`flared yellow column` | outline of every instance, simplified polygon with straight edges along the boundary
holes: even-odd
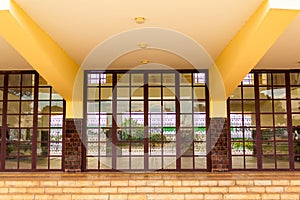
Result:
[[[293,8],[285,9],[272,8],[270,5],[271,0],[269,1],[265,0],[245,24],[240,31],[232,40],[216,60],[215,63],[219,70],[224,83],[227,97],[235,90],[246,74],[250,72],[270,48],[298,14],[300,10],[293,10]],[[289,1],[281,1],[283,4]]]
[[[10,6],[8,10],[0,10],[0,35],[7,40],[9,44],[17,50],[36,71],[48,81],[51,85],[62,97],[68,101],[72,100],[73,86],[75,79],[79,66],[57,43],[32,20],[16,3],[15,1],[11,1]]]

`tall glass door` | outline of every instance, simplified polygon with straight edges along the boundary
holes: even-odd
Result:
[[[87,170],[117,170],[121,171],[162,170],[206,170],[206,124],[208,115],[207,102],[206,73],[200,73],[188,72],[180,73],[176,71],[144,71],[116,72],[86,71],[85,103],[86,131],[86,166]]]

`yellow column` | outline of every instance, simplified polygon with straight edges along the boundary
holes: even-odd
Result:
[[[265,0],[250,18],[237,35],[232,40],[216,60],[215,62],[221,74],[226,90],[226,98],[235,90],[246,74],[254,68],[255,66],[284,31],[298,14],[300,10],[280,9],[274,9],[270,7],[269,1]]]
[[[16,3],[16,2],[12,0],[8,10],[0,10],[0,35],[7,40],[10,45],[15,48],[38,73],[45,78],[58,93],[64,98],[69,101],[72,100],[73,86],[75,79],[79,66],[57,43],[32,20]]]

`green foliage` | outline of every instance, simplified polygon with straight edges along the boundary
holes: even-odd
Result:
[[[243,142],[234,142],[233,144],[233,148],[236,149],[243,149]],[[245,149],[247,149],[252,150],[253,148],[253,143],[251,142],[245,142],[244,145],[245,145]]]
[[[158,142],[164,140],[162,141],[166,141],[166,136],[163,135],[163,138],[162,138],[160,133],[155,133],[150,136],[150,141],[153,142]]]
[[[122,124],[122,127],[133,127],[131,128],[131,132],[130,134],[129,129],[120,130],[122,131],[122,137],[121,135],[122,141],[142,142],[144,141],[144,127],[135,120],[131,118],[128,119],[125,119]],[[160,133],[152,133],[150,137],[150,142],[153,142],[166,141],[166,136],[163,135],[163,138],[162,138]]]
[[[144,129],[142,125],[137,122],[138,121],[131,118],[127,119],[125,119],[122,124],[122,127],[134,127],[132,128],[131,129],[131,134],[128,129],[121,130],[122,132],[122,137],[121,135],[122,141],[131,141],[136,142],[140,141],[142,142],[144,138]]]

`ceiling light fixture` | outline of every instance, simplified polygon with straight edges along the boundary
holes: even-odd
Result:
[[[145,22],[145,18],[143,17],[135,17],[134,19],[137,24],[143,24]]]
[[[138,46],[143,49],[147,48],[148,44],[146,43],[139,43]]]
[[[1,0],[0,3],[0,10],[8,10],[10,6],[10,0]]]
[[[143,64],[148,64],[149,62],[150,61],[145,59],[140,62]]]

